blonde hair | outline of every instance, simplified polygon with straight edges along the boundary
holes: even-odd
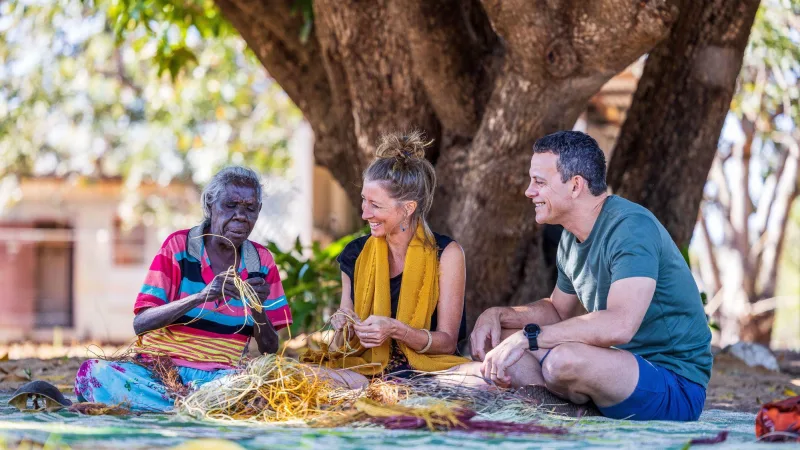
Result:
[[[436,180],[435,170],[432,165],[425,157],[425,149],[433,142],[425,140],[425,135],[420,131],[415,130],[408,133],[390,133],[383,135],[375,152],[376,158],[364,172],[363,177],[365,182],[372,181],[381,182],[391,198],[398,201],[413,201],[417,202],[417,207],[411,218],[411,226],[415,227],[417,222],[421,221],[424,230],[426,244],[436,246],[435,238],[427,222],[427,217],[433,203]]]

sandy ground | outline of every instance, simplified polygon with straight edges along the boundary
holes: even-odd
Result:
[[[729,354],[718,354],[715,358],[711,381],[707,392],[706,409],[721,409],[756,413],[761,405],[773,400],[782,399],[800,394],[800,353],[794,352],[781,352],[776,355],[781,367],[781,373],[774,372],[758,367],[750,367]]]
[[[800,394],[800,352],[784,352],[777,354],[782,370],[779,374],[762,368],[752,368],[728,354],[720,354],[716,356],[705,409],[721,409],[755,413],[763,403]],[[58,358],[36,358],[0,360],[0,391],[11,392],[29,380],[42,380],[52,383],[64,392],[71,392],[74,382],[74,377],[83,358],[65,356]]]

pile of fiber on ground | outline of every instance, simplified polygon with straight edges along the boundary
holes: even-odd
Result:
[[[251,421],[274,424],[317,427],[362,426],[377,425],[395,429],[464,430],[562,434],[566,432],[563,428],[551,428],[532,422],[540,408],[530,399],[511,390],[499,389],[482,389],[460,385],[449,380],[423,374],[407,378],[389,377],[375,380],[365,389],[350,390],[319,376],[305,364],[277,355],[264,355],[249,362],[241,371],[206,384],[187,396],[176,400],[176,411],[192,417],[222,421]]]

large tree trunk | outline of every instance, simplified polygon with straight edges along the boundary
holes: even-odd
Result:
[[[759,0],[715,0],[703,1],[687,0],[682,3],[680,16],[669,37],[650,53],[633,101],[613,154],[609,169],[609,184],[616,193],[648,208],[660,219],[680,248],[688,246],[706,179],[717,148],[720,132],[730,105],[751,27],[759,4]]]
[[[225,16],[234,24],[268,70],[305,114],[316,134],[316,161],[330,168],[355,203],[359,204],[360,173],[369,162],[376,142],[381,133],[415,127],[425,130],[437,143],[428,156],[435,162],[440,183],[431,219],[435,230],[452,234],[463,246],[468,260],[467,299],[470,322],[486,307],[530,301],[550,293],[552,285],[541,249],[541,230],[534,222],[532,205],[524,198],[532,142],[547,133],[571,127],[589,99],[610,78],[663,40],[679,14],[678,0],[600,0],[589,2],[558,0],[445,0],[434,2],[422,0],[314,0],[315,29],[307,44],[299,44],[300,15],[290,13],[293,0],[217,0]],[[696,210],[684,219],[693,224]],[[674,130],[664,128],[661,133],[672,134]]]

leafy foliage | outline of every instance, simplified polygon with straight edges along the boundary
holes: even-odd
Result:
[[[739,87],[731,105],[731,111],[739,118],[754,123],[758,133],[768,139],[770,133],[794,128],[800,118],[800,87],[797,82],[800,77],[800,0],[765,0],[758,11],[746,52],[739,78]]]
[[[166,184],[175,179],[201,185],[224,164],[245,164],[263,173],[282,172],[290,163],[287,147],[289,137],[302,120],[302,115],[256,60],[245,56],[245,44],[215,10],[211,1],[188,1],[178,6],[162,2],[117,0],[90,5],[79,0],[11,0],[0,4],[0,180],[0,205],[14,199],[13,179],[27,175],[94,178],[121,177],[131,189],[143,182]]]
[[[149,0],[98,0],[98,6],[106,7],[109,19],[118,42],[124,42],[131,34],[139,39],[155,40],[157,44],[154,60],[158,65],[158,76],[168,70],[174,81],[182,69],[190,63],[197,64],[197,57],[188,41],[191,32],[196,32],[204,39],[222,38],[237,34],[231,25],[225,20],[212,0],[188,0],[180,2]]]
[[[142,38],[155,40],[158,44],[154,59],[159,68],[159,75],[168,71],[173,79],[183,70],[197,63],[197,56],[188,41],[192,33],[198,33],[204,39],[214,39],[238,36],[238,33],[223,16],[213,0],[188,0],[177,2],[166,0],[94,0],[99,7],[106,7],[109,19],[118,41],[123,41],[132,35]],[[312,0],[295,0],[293,9],[296,14],[301,14],[305,21],[300,38],[303,43],[309,39],[313,26],[313,15]],[[246,51],[247,57],[256,60],[251,51]]]
[[[273,243],[268,244],[268,248],[273,255],[277,266],[281,272],[283,286],[292,311],[294,321],[291,330],[293,336],[303,331],[310,332],[321,328],[337,305],[341,296],[341,278],[339,266],[335,260],[349,242],[365,234],[364,229],[343,237],[323,248],[318,241],[306,249],[298,239],[293,248],[286,252],[282,251]]]

